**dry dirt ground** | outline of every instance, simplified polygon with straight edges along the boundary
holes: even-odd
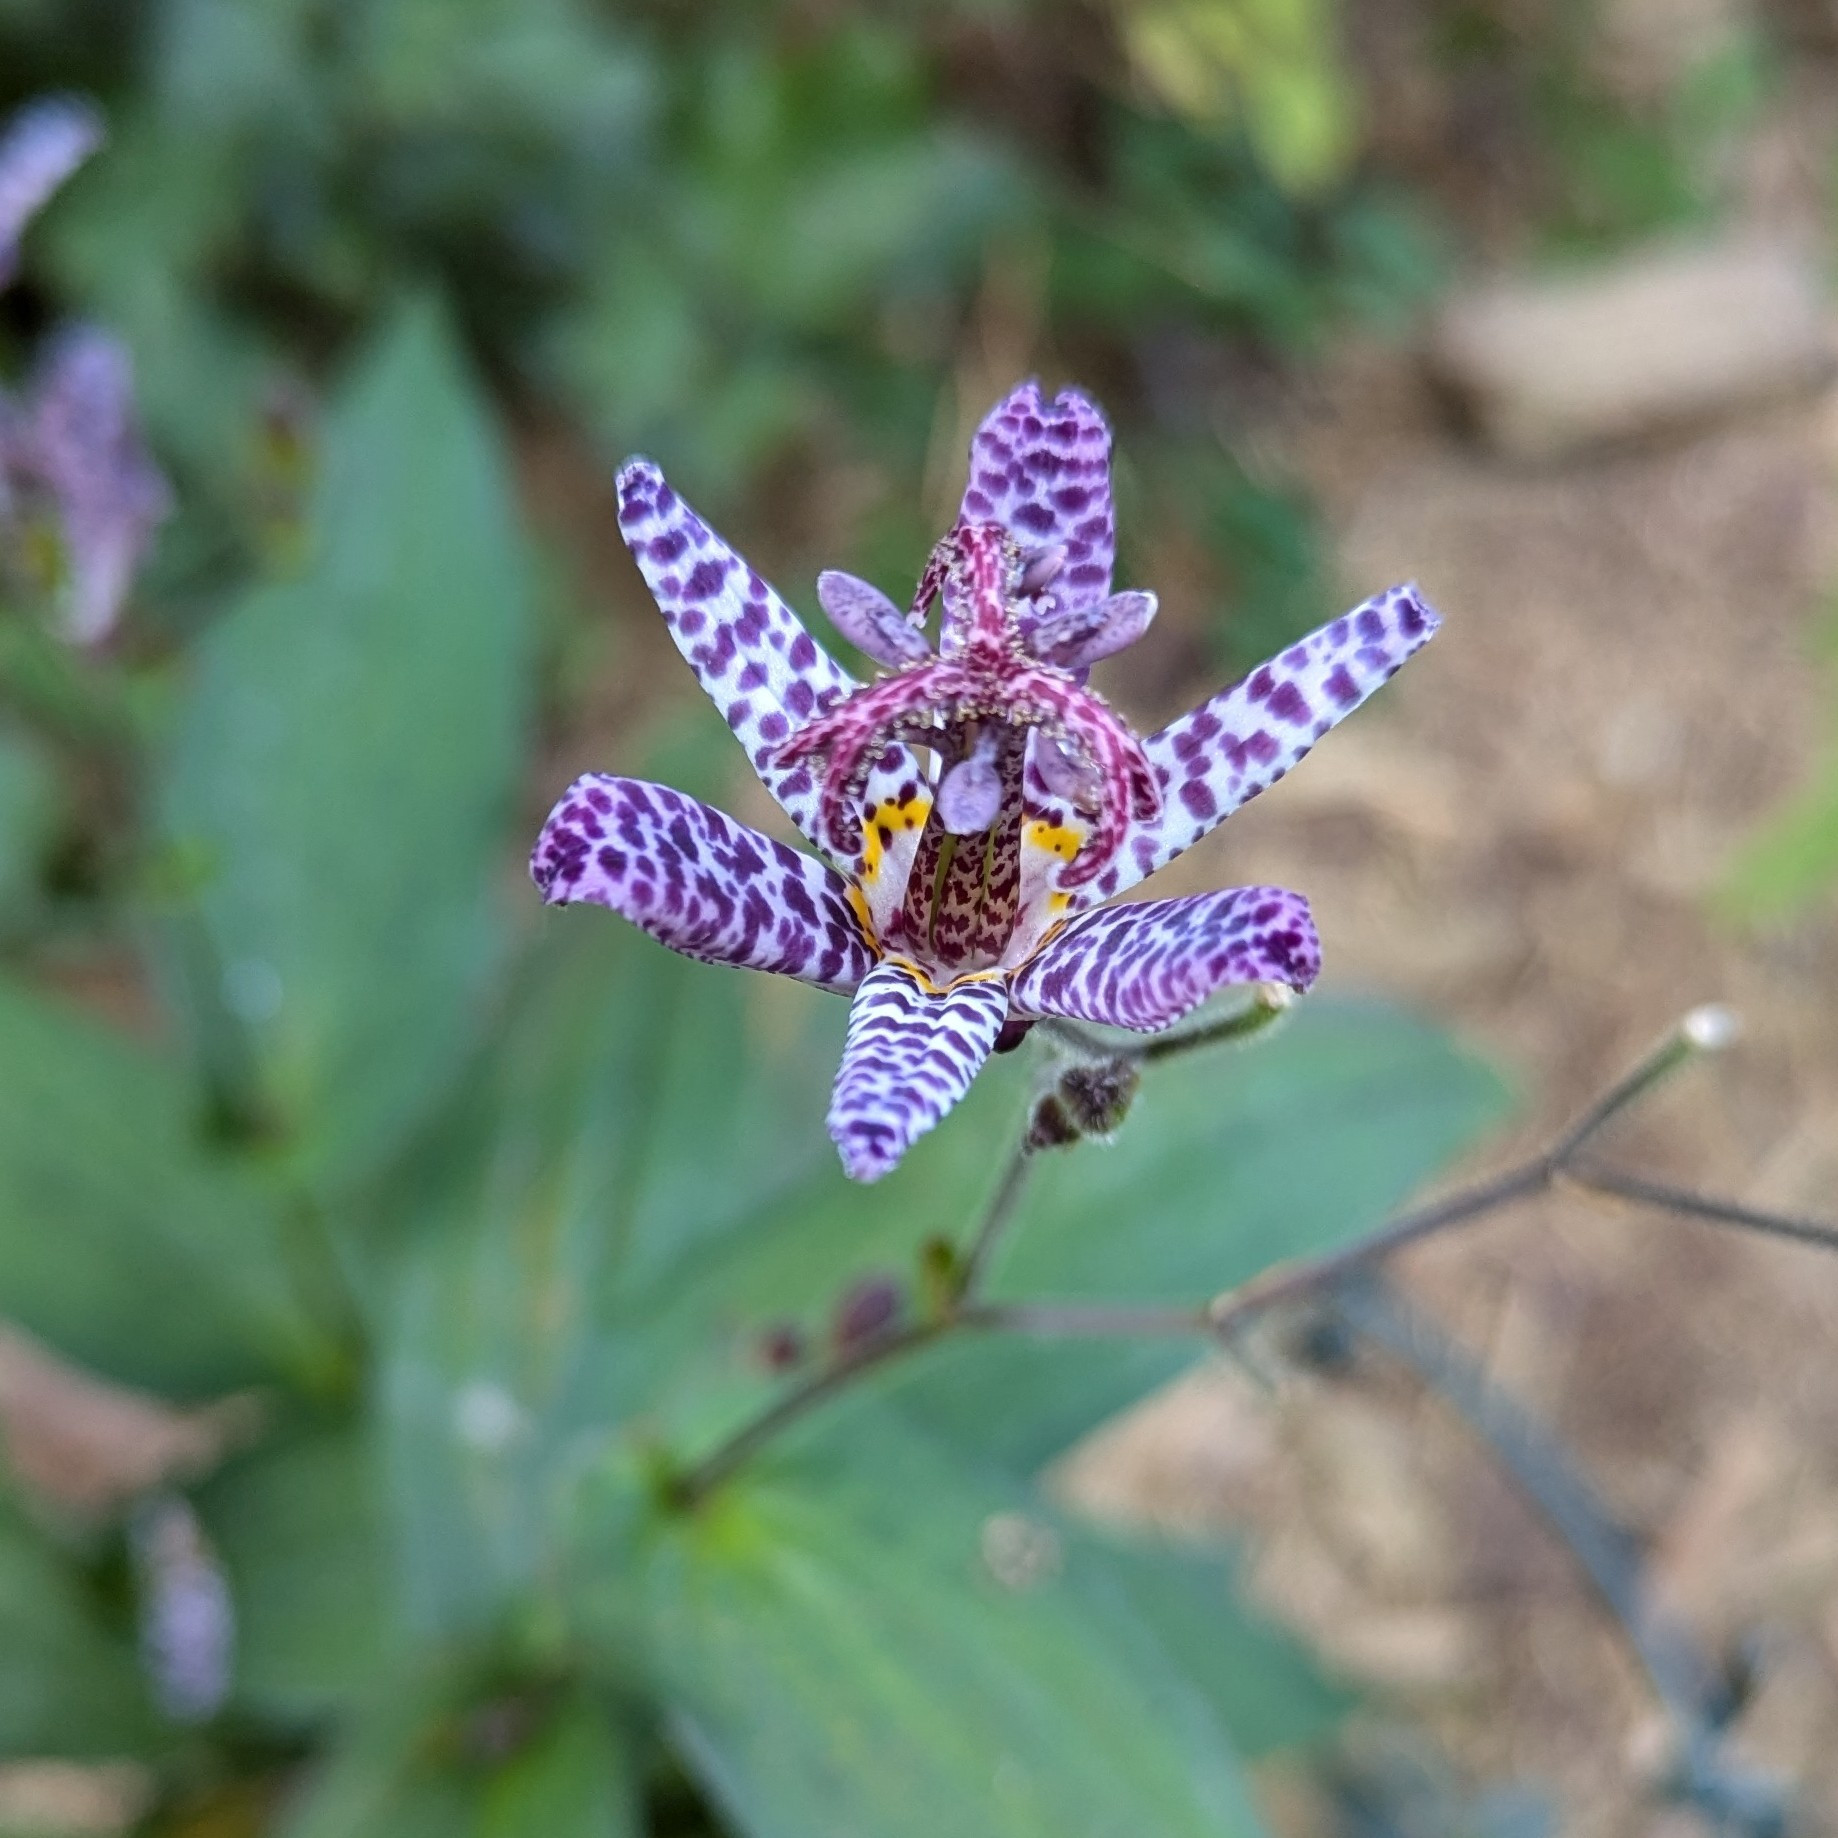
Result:
[[[1542,1138],[1693,1003],[1718,998],[1742,1011],[1744,1039],[1619,1126],[1618,1160],[1784,1211],[1838,1214],[1838,921],[1831,906],[1761,934],[1718,921],[1712,897],[1752,827],[1807,771],[1838,704],[1813,642],[1838,555],[1838,395],[1654,448],[1531,473],[1489,460],[1443,428],[1406,353],[1350,353],[1269,439],[1328,505],[1347,597],[1415,575],[1448,618],[1435,646],[1299,773],[1171,871],[1194,886],[1267,878],[1307,890],[1329,945],[1329,983],[1386,990],[1434,1014],[1508,1070],[1522,1096],[1513,1134],[1479,1158],[1488,1167]],[[1740,1754],[1798,1781],[1815,1830],[1838,1817],[1838,1258],[1564,1194],[1415,1251],[1397,1273],[1512,1394],[1564,1436],[1619,1517],[1648,1548],[1661,1597],[1716,1654],[1749,1653],[1757,1684],[1734,1729]],[[1554,1783],[1574,1838],[1673,1838],[1708,1828],[1651,1794],[1668,1738],[1631,1656],[1562,1547],[1439,1403],[1408,1383],[1338,1384],[1297,1375],[1269,1392],[1222,1365],[1186,1381],[1081,1452],[1067,1479],[1077,1495],[1108,1513],[1247,1537],[1257,1593],[1381,1699],[1425,1724],[1475,1780]],[[1286,1791],[1294,1831],[1319,1830],[1305,1800]]]

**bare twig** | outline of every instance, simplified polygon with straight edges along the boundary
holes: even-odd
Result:
[[[1605,1125],[1689,1060],[1703,1053],[1720,1051],[1735,1041],[1740,1028],[1734,1012],[1717,1004],[1703,1004],[1687,1012],[1645,1056],[1599,1098],[1589,1105],[1553,1145],[1549,1157],[1553,1164],[1567,1164]]]
[[[1813,1220],[1770,1213],[1616,1169],[1589,1163],[1565,1167],[1565,1179],[1587,1190],[1709,1222],[1838,1250],[1838,1226]]]
[[[1033,1152],[1026,1134],[1014,1149],[1001,1181],[986,1208],[982,1221],[963,1255],[957,1271],[956,1293],[961,1302],[975,1295],[984,1279],[1002,1236],[1018,1210],[1033,1163]]]

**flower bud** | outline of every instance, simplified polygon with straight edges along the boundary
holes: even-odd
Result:
[[[877,1273],[861,1278],[842,1293],[837,1302],[832,1319],[831,1336],[834,1349],[839,1356],[853,1353],[885,1334],[896,1324],[903,1310],[904,1300],[901,1285],[893,1276]]]
[[[1062,1075],[1057,1089],[1060,1100],[1080,1135],[1106,1137],[1114,1134],[1124,1121],[1140,1084],[1140,1071],[1134,1061],[1120,1055],[1099,1062],[1075,1065]]]
[[[1081,1133],[1056,1092],[1050,1092],[1037,1101],[1027,1132],[1027,1147],[1033,1151],[1070,1146],[1081,1140]]]

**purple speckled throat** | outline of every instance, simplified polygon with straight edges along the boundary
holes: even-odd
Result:
[[[1393,588],[1325,626],[1162,731],[1142,739],[1084,681],[1089,664],[1139,638],[1154,617],[1152,594],[1111,591],[1114,545],[1107,424],[1074,390],[1045,404],[1031,381],[1009,394],[978,429],[958,522],[936,547],[906,611],[873,585],[831,570],[818,592],[839,629],[888,672],[863,687],[825,652],[786,604],[680,500],[649,461],[631,461],[619,476],[620,526],[677,643],[787,817],[826,860],[771,839],[668,787],[591,773],[570,787],[542,829],[530,866],[547,902],[604,904],[672,948],[704,961],[771,971],[852,996],[851,1021],[828,1120],[847,1172],[877,1180],[958,1102],[1008,1024],[1056,1016],[1150,1032],[1172,1025],[1225,986],[1272,982],[1305,991],[1319,971],[1319,944],[1305,898],[1281,888],[1246,888],[1104,908],[1098,904],[1154,873],[1286,772],[1433,634],[1438,619],[1410,587]]]

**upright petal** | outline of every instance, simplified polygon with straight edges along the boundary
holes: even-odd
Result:
[[[828,1127],[849,1176],[862,1181],[875,1181],[890,1171],[918,1137],[933,1127],[963,1096],[993,1046],[1008,1012],[1007,993],[999,977],[963,982],[941,993],[930,993],[904,964],[888,959],[863,980],[852,1007],[845,1048],[828,1117]]]
[[[1011,997],[1017,1017],[1058,1016],[1152,1033],[1173,1024],[1223,987],[1262,982],[1282,983],[1299,991],[1310,987],[1320,968],[1320,946],[1308,905],[1302,895],[1274,887],[1254,887],[1104,908],[1076,918],[1011,979]]]
[[[642,459],[627,462],[618,479],[620,529],[670,627],[675,643],[745,749],[764,784],[799,829],[820,848],[836,850],[846,866],[860,859],[849,853],[871,811],[920,774],[905,748],[890,749],[866,786],[865,805],[848,824],[825,822],[817,782],[807,765],[774,766],[774,751],[793,731],[855,687],[853,680],[817,643],[788,605],[678,497],[654,465]]]
[[[0,132],[0,288],[9,284],[15,267],[18,240],[29,221],[78,166],[101,144],[104,132],[101,114],[90,104],[74,97],[52,96],[21,107]]]
[[[1109,474],[1110,431],[1098,409],[1078,391],[1064,390],[1050,406],[1043,405],[1037,381],[1029,379],[987,414],[972,441],[968,481],[960,512],[960,523],[1000,522],[1027,550],[1062,546],[1066,557],[1048,589],[1061,609],[1109,595],[1116,540]]]
[[[1124,851],[1081,893],[1080,906],[1128,888],[1168,863],[1293,767],[1329,729],[1356,708],[1436,632],[1440,619],[1410,584],[1387,590],[1302,640],[1143,743],[1164,796],[1160,817],[1135,828]]]
[[[784,974],[844,994],[860,984],[874,963],[842,878],[815,858],[773,840],[684,794],[649,782],[592,773],[576,781],[548,817],[531,858],[531,873],[547,904],[598,903],[626,917],[660,942],[696,960]]]

